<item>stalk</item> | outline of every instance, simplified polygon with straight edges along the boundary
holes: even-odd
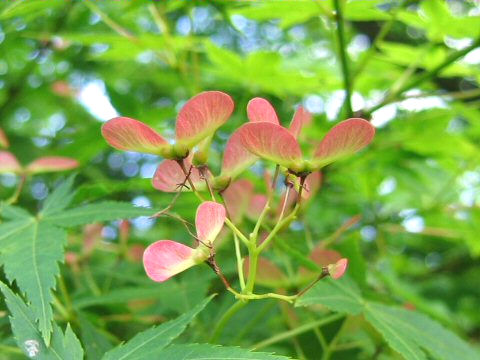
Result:
[[[346,46],[344,28],[344,21],[342,9],[340,4],[340,0],[334,0],[334,5],[336,13],[337,32],[338,40],[339,54],[343,78],[345,93],[345,98],[343,106],[346,108],[347,116],[349,118],[353,116],[352,106],[351,102],[352,90],[352,85],[350,76],[348,60],[348,56],[346,50]]]
[[[296,328],[276,335],[270,338],[253,345],[252,349],[257,350],[276,343],[282,341],[291,337],[299,335],[321,326],[325,325],[340,319],[340,318],[344,317],[344,314],[334,314],[324,318],[301,326]]]
[[[237,301],[224,313],[219,321],[216,325],[214,329],[213,333],[209,340],[210,343],[216,344],[218,341],[225,327],[231,318],[241,309],[247,304],[247,302]]]
[[[407,83],[398,89],[397,90],[394,95],[387,96],[385,99],[375,106],[368,110],[369,115],[370,114],[386,105],[391,102],[397,98],[405,92],[421,84],[426,81],[431,79],[438,75],[438,74],[453,63],[473,50],[480,46],[480,36],[469,46],[464,49],[455,52],[450,54],[445,61],[438,65],[434,68],[429,71],[425,72],[413,80]]]

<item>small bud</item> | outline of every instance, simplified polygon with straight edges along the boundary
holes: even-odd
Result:
[[[222,191],[224,190],[229,186],[231,181],[231,177],[223,175],[219,176],[214,178],[213,186],[213,189],[217,191]]]
[[[174,159],[176,159],[180,160],[185,158],[188,156],[189,150],[185,145],[177,143],[173,147]]]
[[[339,260],[334,264],[330,264],[326,267],[330,275],[333,279],[338,279],[343,276],[346,270],[348,263],[348,259],[344,258],[343,258]]]
[[[204,151],[196,151],[193,157],[193,162],[192,160],[193,165],[198,167],[206,164],[208,159],[208,153]]]

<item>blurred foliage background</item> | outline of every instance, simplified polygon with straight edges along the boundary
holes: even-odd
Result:
[[[472,0],[342,0],[344,27],[339,30],[333,1],[97,1],[31,0],[0,3],[0,125],[10,138],[12,152],[25,164],[41,155],[67,155],[82,162],[76,180],[76,204],[102,199],[124,200],[161,210],[173,197],[154,190],[149,182],[160,159],[153,156],[119,152],[107,146],[99,131],[103,122],[119,114],[144,121],[166,135],[173,135],[176,114],[185,101],[202,90],[220,90],[232,95],[236,105],[234,115],[215,137],[212,167],[219,169],[222,148],[232,131],[246,120],[246,103],[255,95],[272,101],[282,122],[288,125],[296,105],[303,104],[315,117],[301,140],[307,145],[319,138],[336,122],[353,114],[369,119],[377,128],[376,140],[364,153],[326,168],[322,188],[310,204],[302,224],[293,228],[288,237],[289,245],[308,255],[310,246],[334,233],[346,220],[360,213],[361,221],[342,236],[335,246],[351,259],[351,273],[363,290],[382,300],[419,309],[478,346],[480,339],[480,160],[480,4]],[[89,357],[163,318],[184,312],[210,292],[223,292],[221,284],[206,267],[192,270],[159,286],[145,277],[141,262],[116,257],[114,245],[119,241],[119,222],[112,222],[101,228],[101,241],[81,279],[68,275],[68,285],[79,313],[78,324],[83,342],[96,344],[86,350]],[[248,346],[291,326],[280,316],[284,310],[273,301],[254,302],[236,316],[220,342]],[[183,227],[170,218],[133,220],[128,242],[145,246],[158,239],[189,240]],[[31,178],[21,196],[19,204],[34,211],[64,175],[50,174]],[[307,358],[317,359],[309,332],[294,341],[278,342],[267,349],[298,357],[298,346]],[[222,294],[202,316],[204,333],[233,300]],[[367,341],[365,346],[336,353],[337,359],[372,358],[376,353],[374,336]],[[186,194],[174,210],[191,221],[194,215],[195,198]],[[19,180],[11,174],[0,176],[0,199],[9,197]],[[229,245],[219,260],[227,276],[236,270]],[[80,251],[85,229],[70,232],[69,251]],[[6,317],[0,319],[2,343],[11,343]],[[246,176],[257,181],[258,191],[262,189],[259,163]],[[262,325],[251,323],[248,336],[240,330],[257,316]],[[198,330],[187,335],[197,341],[206,335]],[[280,267],[285,257],[279,249],[275,260]],[[304,238],[307,229],[313,242]]]

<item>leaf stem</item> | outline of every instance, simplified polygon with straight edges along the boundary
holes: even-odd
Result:
[[[402,96],[401,100],[413,98],[417,98],[432,97],[432,96],[439,97],[448,97],[457,100],[471,99],[472,98],[480,97],[480,88],[475,88],[473,89],[449,92],[438,93],[432,92],[434,93],[426,93],[414,94],[407,96]]]
[[[279,303],[278,305],[285,323],[289,329],[292,329],[299,326],[299,322],[298,319],[295,315],[295,313],[292,313],[287,305],[283,303]],[[299,339],[295,335],[291,340],[297,354],[297,359],[305,360],[306,358],[305,354],[301,346]]]
[[[240,245],[238,237],[237,232],[233,231],[232,230],[233,235],[235,251],[236,258],[237,272],[238,274],[241,291],[243,291],[245,287],[245,283],[243,271],[243,261],[241,253]],[[230,219],[231,215],[228,210],[227,206],[225,206],[225,210],[227,215],[226,219]],[[219,195],[225,205],[225,201],[223,197],[221,192],[220,191]],[[233,227],[238,230],[238,232],[240,232],[233,223],[232,222]]]
[[[426,81],[431,79],[438,75],[438,74],[457,60],[464,56],[473,50],[480,46],[480,36],[469,46],[461,50],[451,53],[442,63],[438,65],[434,68],[429,71],[424,72],[424,73],[416,78],[400,87],[394,94],[387,95],[381,102],[367,111],[370,114],[386,105],[394,100],[405,92],[421,84]]]
[[[85,279],[88,286],[92,292],[95,296],[100,296],[102,293],[100,289],[96,283],[94,278],[88,265],[87,263],[83,268],[85,275]]]
[[[354,82],[357,77],[362,73],[366,66],[372,58],[374,53],[378,46],[383,40],[390,31],[395,21],[396,21],[399,10],[403,8],[403,7],[407,1],[404,0],[398,5],[388,21],[383,24],[368,50],[364,54],[360,60],[358,65],[353,73],[352,82]]]
[[[408,90],[413,88],[427,80],[431,79],[440,73],[444,69],[449,66],[454,62],[467,54],[473,50],[480,46],[480,36],[469,46],[464,49],[460,50],[449,55],[445,61],[434,68],[430,71],[424,73],[417,78],[413,80],[409,83],[405,84],[398,92],[400,94]]]
[[[166,58],[169,64],[173,67],[177,67],[178,61],[176,57],[174,45],[172,39],[169,28],[167,18],[166,20],[162,7],[162,11],[160,11],[155,4],[148,5],[148,9],[157,27],[163,36],[165,40],[166,54]]]
[[[347,317],[343,322],[340,328],[335,335],[328,345],[324,352],[322,357],[321,360],[329,360],[331,356],[332,353],[335,352],[336,343],[337,343],[346,327],[345,326],[347,322]]]
[[[258,264],[258,259],[259,255],[265,248],[283,226],[288,223],[295,218],[299,205],[297,204],[290,215],[283,219],[284,212],[282,211],[278,220],[277,224],[275,226],[261,245],[257,247],[257,236],[258,230],[254,231],[250,236],[250,242],[248,246],[249,252],[249,274],[246,286],[243,293],[251,294],[253,292],[256,276]],[[289,188],[288,186],[284,202],[283,209],[284,209],[288,195]],[[268,206],[269,200],[267,200],[266,209]],[[265,209],[262,213],[266,212]],[[260,221],[256,224],[261,223],[259,218]]]
[[[297,295],[284,295],[276,293],[255,294],[251,293],[246,294],[237,292],[231,288],[227,289],[234,294],[237,299],[242,300],[253,300],[270,299],[276,299],[285,301],[289,303],[293,303],[297,298]]]
[[[52,303],[53,305],[58,311],[61,315],[65,321],[69,321],[70,319],[69,313],[66,308],[54,294],[53,296],[53,301]]]
[[[12,195],[6,202],[7,205],[11,205],[16,203],[17,202],[23,188],[26,181],[26,175],[24,174],[22,175],[21,175],[19,183],[15,191]]]
[[[247,237],[234,225],[230,219],[226,218],[225,220],[225,224],[235,233],[236,233],[239,239],[247,246],[249,246],[249,241]]]
[[[284,199],[281,210],[279,217],[279,221],[281,221],[281,219],[283,219],[285,212],[286,207],[288,200],[288,199],[290,192],[291,186],[289,185],[288,184],[286,190],[285,194]]]
[[[237,234],[235,232],[233,233],[234,241],[235,251],[237,263],[237,269],[241,290],[243,291],[245,287],[245,281],[243,271],[243,260],[242,258],[240,246]]]
[[[125,37],[131,40],[136,40],[136,38],[128,31],[112,19],[105,13],[96,5],[91,2],[87,1],[83,3],[91,10],[91,11],[95,13],[102,19],[105,24],[120,35]]]
[[[265,318],[268,314],[278,303],[272,301],[270,302],[265,302],[261,310],[257,312],[255,316],[248,321],[238,333],[235,338],[230,341],[231,344],[239,344],[245,335],[248,335],[252,330],[259,326],[258,323]]]
[[[209,173],[208,165],[207,167],[206,165],[199,168],[198,169],[205,182],[207,189],[211,197],[212,201],[217,202],[217,201],[215,198],[214,193],[210,184],[207,177],[208,177],[208,171]]]
[[[253,292],[255,283],[258,264],[258,260],[259,254],[256,247],[256,238],[252,241],[253,238],[251,238],[251,242],[248,247],[249,253],[248,262],[249,260],[249,272],[247,282],[245,287],[243,293],[248,294],[252,294]]]
[[[280,167],[277,163],[275,170],[274,175],[272,179],[271,190],[274,191],[275,189],[275,188],[279,173],[279,169]]]
[[[348,57],[346,49],[345,37],[344,28],[344,20],[340,0],[333,0],[336,13],[335,16],[337,26],[337,30],[339,53],[342,71],[345,93],[345,99],[342,108],[346,108],[347,117],[352,117],[353,114],[351,101],[352,91],[352,85],[350,77],[349,67],[348,62]]]
[[[273,177],[270,191],[268,191],[268,194],[267,201],[255,225],[254,229],[250,235],[250,242],[253,239],[257,240],[259,230],[261,226],[266,215],[270,209],[270,204],[272,199],[274,195],[275,187],[279,172],[279,166],[277,163],[275,170],[274,176]]]
[[[308,323],[293,329],[273,336],[256,344],[252,348],[253,350],[257,350],[292,337],[304,333],[321,326],[328,324],[337,320],[345,316],[342,314],[337,314],[339,313],[331,315],[310,323]]]
[[[21,350],[17,347],[10,346],[6,345],[0,344],[0,352],[2,352],[4,354],[8,353],[15,354],[23,354],[22,350]]]
[[[299,191],[298,192],[297,203],[300,207],[301,204],[303,191],[305,186],[306,176],[302,176],[300,179]]]
[[[297,297],[299,297],[306,293],[307,291],[313,287],[316,283],[324,278],[329,275],[328,268],[324,267],[322,267],[322,271],[320,275],[311,283],[306,287],[300,291],[297,295]]]
[[[261,226],[266,215],[270,209],[270,207],[271,197],[269,197],[255,225],[254,229],[250,235],[250,241],[252,241],[252,239],[257,239],[259,230]]]
[[[225,327],[231,318],[241,309],[248,303],[244,301],[237,301],[225,312],[215,326],[214,330],[211,337],[210,336],[209,342],[215,344],[217,343]]]
[[[328,345],[326,341],[325,337],[322,332],[318,327],[317,327],[313,329],[313,330],[322,348],[322,351],[324,351],[327,349]]]
[[[66,306],[67,311],[69,315],[69,319],[72,319],[74,316],[73,311],[73,307],[70,295],[69,294],[63,277],[60,273],[58,280],[60,290]]]
[[[259,253],[265,249],[265,248],[269,243],[282,228],[287,224],[296,218],[296,215],[298,211],[299,207],[298,203],[289,215],[282,220],[280,219],[267,237],[264,241],[257,249]]]

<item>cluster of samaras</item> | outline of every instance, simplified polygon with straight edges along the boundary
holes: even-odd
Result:
[[[333,127],[318,144],[310,158],[304,158],[300,145],[297,139],[303,126],[311,121],[311,115],[301,107],[297,109],[289,128],[282,127],[274,109],[266,99],[254,98],[248,103],[247,110],[249,122],[243,125],[232,134],[225,147],[221,171],[218,176],[214,176],[209,170],[207,165],[210,145],[215,131],[227,121],[234,109],[233,100],[227,94],[217,91],[208,91],[199,94],[188,101],[179,112],[176,123],[175,142],[170,142],[150,127],[139,121],[125,117],[114,118],[103,125],[102,133],[109,144],[118,149],[160,155],[165,159],[159,166],[153,178],[153,186],[161,191],[172,192],[187,189],[197,191],[208,190],[212,192],[224,193],[235,184],[234,179],[260,158],[277,164],[297,188],[303,187],[309,176],[330,163],[355,153],[369,144],[374,137],[375,129],[368,121],[357,118],[345,120]],[[218,235],[226,219],[226,211],[224,205],[213,201],[204,201],[197,210],[196,223],[198,246],[194,249],[177,242],[166,240],[158,241],[148,247],[144,254],[144,265],[147,273],[154,281],[163,281],[184,270],[209,258],[211,246]],[[343,258],[336,268],[343,271],[337,271],[331,275],[337,277],[345,271],[346,263]],[[228,208],[229,214],[236,214],[236,209]]]

